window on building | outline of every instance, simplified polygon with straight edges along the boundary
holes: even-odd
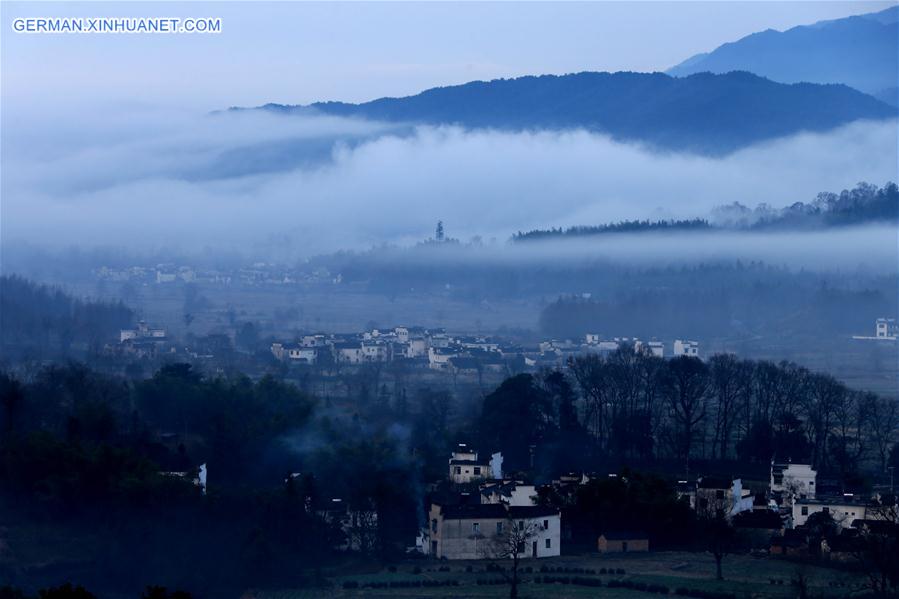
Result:
[[[806,506],[802,506],[801,509],[801,515],[806,516],[808,515],[808,507]]]
[[[543,523],[543,527],[544,529],[548,529],[549,527],[549,522],[548,520],[544,520]]]
[[[503,522],[497,522],[496,525],[496,533],[497,535],[501,535],[503,531]]]
[[[545,538],[545,548],[550,549],[551,547],[551,539],[547,538],[546,540]]]
[[[518,522],[518,529],[520,530],[524,530],[525,527],[524,522],[523,520],[522,520]]]
[[[724,499],[725,498],[725,494],[724,490],[716,490],[716,498],[720,500]]]
[[[474,475],[480,475],[481,473],[481,468],[479,467],[474,467]]]
[[[431,526],[432,532],[436,533],[437,531],[437,521],[436,519],[432,519],[431,522]]]
[[[475,535],[480,533],[480,527],[479,523],[476,522],[472,524],[472,531]]]
[[[457,467],[459,466],[455,467],[455,474],[461,474],[461,467]]]

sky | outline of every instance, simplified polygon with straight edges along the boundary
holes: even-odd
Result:
[[[389,243],[412,243],[429,235],[440,218],[453,236],[507,239],[515,230],[600,223],[625,219],[703,217],[718,206],[736,201],[751,206],[763,202],[779,207],[867,181],[880,185],[896,178],[897,136],[896,121],[860,122],[823,134],[801,134],[744,149],[721,158],[659,153],[582,131],[528,132],[465,131],[454,127],[410,127],[324,117],[288,117],[254,113],[209,114],[224,107],[326,100],[359,101],[477,79],[587,70],[663,70],[698,52],[768,27],[777,29],[886,8],[890,3],[846,2],[424,3],[175,3],[23,4],[0,2],[2,189],[0,212],[2,241],[60,247],[103,245],[147,250],[212,248],[296,256]],[[144,16],[221,17],[221,35],[29,35],[10,32],[14,18],[35,17]]]
[[[146,103],[206,109],[271,102],[296,104],[324,100],[361,101],[384,96],[407,95],[431,87],[480,79],[589,70],[661,71],[699,52],[765,28],[785,29],[793,26],[885,9],[890,2],[739,2],[718,2],[446,3],[316,3],[168,2],[146,3],[0,3],[2,26],[2,101],[18,110],[41,109],[64,98],[67,103]],[[222,17],[221,34],[165,35],[31,35],[10,33],[13,19],[40,16]]]

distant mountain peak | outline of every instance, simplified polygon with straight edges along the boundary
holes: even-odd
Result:
[[[899,28],[895,27],[899,19],[899,6],[894,6],[883,11],[798,26],[782,31],[768,29],[722,45],[710,52],[693,56],[668,70],[668,74],[681,77],[703,71],[725,73],[734,70],[747,70],[780,82],[844,83],[863,92],[880,96],[883,90],[896,87],[899,68]]]

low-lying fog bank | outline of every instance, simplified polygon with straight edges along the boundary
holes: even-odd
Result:
[[[804,134],[756,145],[722,158],[656,152],[583,131],[542,131],[526,132],[468,131],[454,127],[412,127],[330,117],[284,116],[252,112],[201,115],[134,106],[32,115],[22,110],[3,122],[3,241],[26,241],[54,248],[120,246],[142,251],[174,248],[194,252],[204,248],[282,259],[387,243],[409,244],[428,236],[438,220],[444,220],[449,237],[507,240],[515,231],[560,226],[600,224],[625,219],[705,217],[716,206],[738,202],[752,207],[762,202],[778,207],[813,199],[819,191],[840,191],[864,180],[879,184],[896,179],[897,131],[895,122],[858,122],[826,134]]]

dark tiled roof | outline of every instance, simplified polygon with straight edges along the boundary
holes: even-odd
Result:
[[[607,531],[600,534],[608,540],[648,540],[648,536],[645,532],[629,531]]]
[[[515,506],[507,507],[501,504],[476,504],[472,505],[447,505],[441,506],[441,512],[445,519],[473,519],[477,518],[492,519],[502,519],[508,517],[514,519],[526,519],[550,516],[556,516],[560,513],[553,508],[538,506]]]
[[[698,486],[703,489],[730,489],[733,485],[733,481],[722,477],[703,477]]]

